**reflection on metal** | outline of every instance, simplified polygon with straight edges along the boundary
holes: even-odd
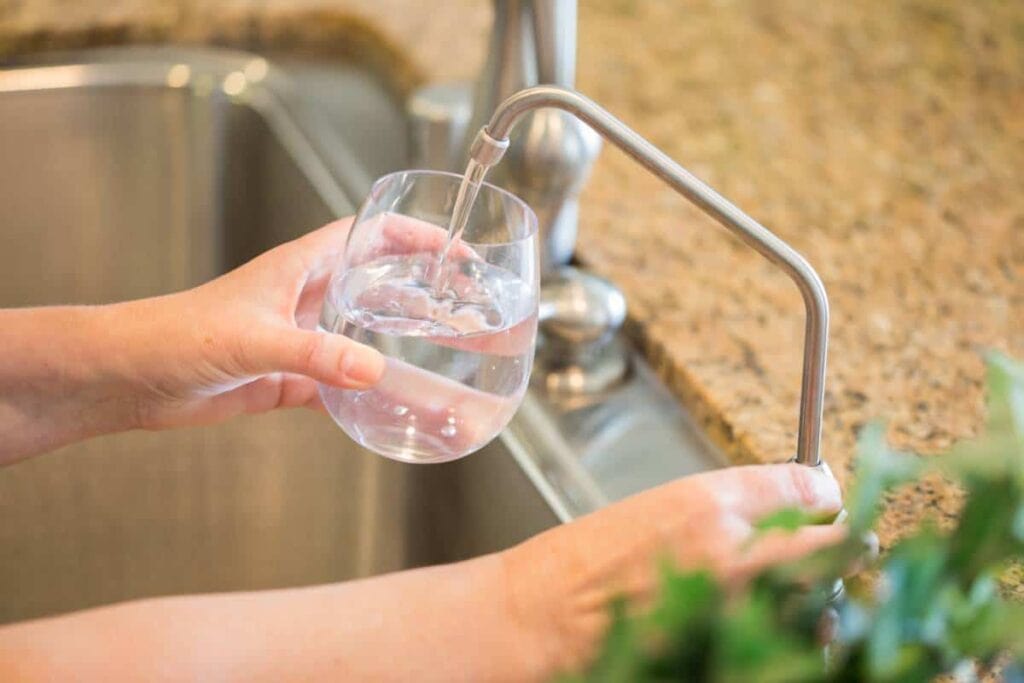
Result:
[[[243,71],[245,78],[250,82],[255,84],[261,82],[267,75],[269,71],[269,64],[264,58],[254,58],[247,63]]]
[[[178,88],[187,86],[191,77],[191,70],[187,64],[174,64],[167,72],[166,83],[168,87],[174,88]]]
[[[509,148],[505,163],[493,171],[490,180],[527,200],[537,215],[540,229],[542,262],[545,270],[567,264],[573,253],[577,234],[579,207],[578,195],[600,151],[602,141],[592,130],[565,112],[548,109],[532,113]],[[473,119],[462,148],[472,141],[472,136],[502,101],[521,89],[540,84],[551,84],[570,88],[575,86],[577,20],[577,0],[494,0],[494,19],[486,63],[475,86]]]
[[[563,266],[547,273],[543,282],[539,307],[540,333],[535,379],[549,395],[563,396],[565,400],[586,400],[610,389],[623,380],[629,370],[629,350],[616,335],[625,320],[627,304],[621,292],[608,280],[570,266]]]
[[[223,81],[222,87],[225,93],[231,96],[238,96],[244,91],[248,83],[244,73],[237,71],[233,71],[226,76]]]

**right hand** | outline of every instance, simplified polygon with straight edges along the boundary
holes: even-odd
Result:
[[[805,526],[793,532],[768,532],[750,544],[758,520],[781,508],[796,507],[831,520],[843,507],[838,484],[829,471],[790,463],[728,468],[690,476],[639,494],[566,525],[555,528],[503,553],[508,610],[539,656],[538,664],[548,675],[576,668],[589,660],[608,623],[608,601],[619,596],[642,601],[651,597],[658,583],[658,562],[669,557],[681,570],[707,568],[727,585],[740,583],[768,565],[790,561],[843,540],[847,531],[839,524]]]

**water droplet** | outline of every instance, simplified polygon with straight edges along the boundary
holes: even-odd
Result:
[[[440,434],[446,438],[450,438],[456,436],[457,432],[457,428],[452,424],[448,424],[440,429]]]
[[[400,405],[396,405],[393,409],[393,413],[397,416],[401,417],[407,414],[409,410],[408,406]]]

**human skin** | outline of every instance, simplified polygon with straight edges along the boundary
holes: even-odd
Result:
[[[342,252],[351,220],[346,218],[272,250],[229,273],[194,289],[154,298],[100,306],[69,306],[0,310],[0,387],[0,465],[97,435],[135,429],[154,430],[215,423],[240,414],[300,406],[319,407],[316,381],[348,388],[363,388],[379,380],[385,362],[378,352],[341,336],[314,331],[332,268]]]
[[[754,537],[754,522],[774,510],[795,506],[829,519],[841,506],[839,487],[827,471],[789,464],[730,468],[676,480],[546,532],[508,550],[463,562],[339,584],[260,592],[154,598],[0,627],[0,680],[224,680],[539,681],[588,661],[606,624],[608,601],[619,594],[645,600],[654,590],[658,562],[668,557],[683,568],[706,567],[728,583],[739,583],[762,566],[795,558],[842,539],[843,528],[826,524]],[[319,407],[316,381],[347,387],[372,386],[384,371],[381,355],[342,337],[313,331],[330,270],[342,251],[350,222],[346,219],[284,245],[201,287],[159,298],[104,306],[0,310],[0,463],[10,463],[90,436],[132,429],[161,429],[216,422],[236,415],[286,407]],[[398,240],[396,249],[420,248],[425,233],[413,230],[417,240]]]

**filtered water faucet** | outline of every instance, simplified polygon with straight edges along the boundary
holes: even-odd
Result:
[[[583,122],[722,225],[786,273],[797,286],[802,296],[806,311],[799,423],[795,461],[817,467],[822,463],[820,452],[829,320],[829,306],[825,287],[814,268],[788,244],[716,192],[599,105],[575,91],[552,86],[536,86],[516,93],[499,104],[486,124],[476,133],[470,148],[470,157],[486,166],[497,165],[506,149],[511,147],[510,136],[511,130],[539,111],[556,109]]]

